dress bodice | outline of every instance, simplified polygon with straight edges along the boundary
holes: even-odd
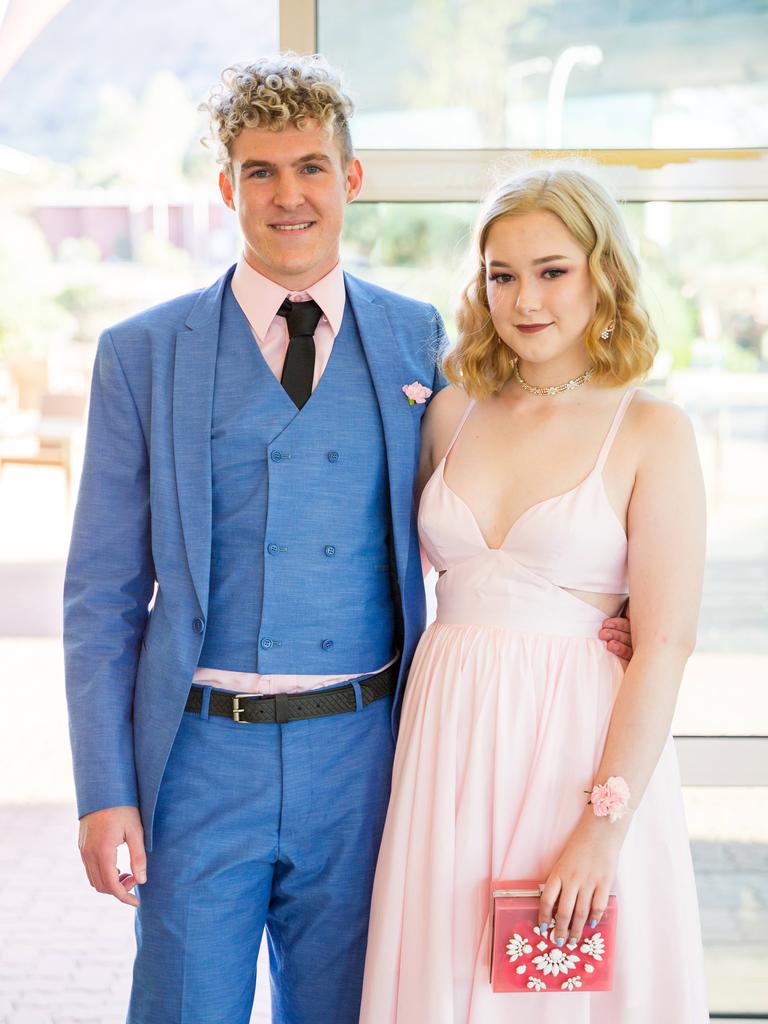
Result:
[[[515,520],[498,549],[489,547],[469,506],[445,481],[445,463],[475,403],[470,400],[447,450],[424,489],[419,510],[419,536],[428,558],[439,572],[446,571],[438,583],[438,619],[450,622],[444,615],[459,615],[458,621],[481,621],[501,625],[515,624],[520,616],[526,628],[531,628],[530,615],[544,614],[560,616],[550,632],[586,631],[589,635],[604,617],[600,610],[571,594],[570,590],[611,594],[627,594],[627,536],[606,494],[603,477],[604,466],[635,389],[624,393],[591,471],[577,486],[532,505]]]

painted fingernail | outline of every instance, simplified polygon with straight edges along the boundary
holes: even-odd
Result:
[[[565,943],[565,939],[562,937],[560,937],[555,940],[558,947],[562,947]]]
[[[547,923],[541,923],[539,926],[540,932],[544,935],[546,935],[548,928],[549,927]]]
[[[590,922],[590,926],[591,928],[595,928],[596,927],[598,922],[597,918],[593,918]]]

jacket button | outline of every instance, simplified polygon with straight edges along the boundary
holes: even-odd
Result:
[[[336,548],[332,545],[326,545],[324,549],[324,554],[325,552],[326,557],[334,557],[336,553]]]
[[[273,450],[270,454],[271,460],[276,463],[280,462],[282,458],[282,453],[278,450]]]
[[[204,631],[204,623],[203,619],[199,618],[195,618],[192,623],[192,627],[195,633],[200,634]]]
[[[268,638],[262,638],[260,642],[261,648],[266,650],[272,648],[273,644],[272,639]]]
[[[338,451],[331,450],[327,454],[327,458],[330,463],[336,463],[339,459],[339,455]]]
[[[267,547],[268,554],[275,555],[278,553],[279,549],[278,545],[274,543],[270,543]]]
[[[324,651],[331,651],[334,647],[334,643],[331,639],[326,639],[322,641],[321,646]]]

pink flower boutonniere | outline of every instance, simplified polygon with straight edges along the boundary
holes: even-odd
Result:
[[[419,404],[424,404],[428,398],[432,395],[432,390],[425,387],[415,380],[413,383],[404,385],[401,389],[408,399],[410,405]]]

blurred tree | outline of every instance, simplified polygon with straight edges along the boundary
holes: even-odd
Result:
[[[142,96],[138,100],[128,91],[112,85],[103,87],[100,99],[100,109],[92,128],[87,156],[77,165],[81,184],[88,186],[133,186],[156,190],[180,184],[185,180],[185,165],[191,147],[197,144],[200,123],[195,104],[189,99],[180,80],[170,72],[161,72],[152,78]]]
[[[0,358],[44,356],[51,342],[70,335],[74,327],[74,318],[56,302],[51,291],[49,268],[52,262],[51,254],[40,230],[33,222],[17,214],[0,211]]]
[[[501,146],[505,144],[508,118],[507,90],[512,44],[530,38],[546,10],[556,0],[487,0],[480,6],[472,0],[423,0],[418,5],[410,37],[413,53],[422,59],[416,73],[403,74],[401,91],[405,100],[418,108],[470,106],[478,119],[479,135],[484,145]],[[446,139],[446,147],[461,145],[460,139]]]
[[[447,266],[453,271],[461,260],[466,248],[475,207],[467,203],[444,204],[396,203],[379,204],[359,203],[347,210],[344,234],[345,245],[362,262],[372,262],[387,266]]]
[[[697,335],[698,310],[695,302],[685,296],[679,276],[672,269],[662,253],[652,255],[645,253],[643,259],[641,292],[655,329],[659,337],[660,347],[672,354],[672,367],[676,369],[690,366],[692,347]]]
[[[190,268],[192,262],[190,254],[165,240],[160,239],[151,233],[146,233],[140,240],[136,248],[135,260],[140,266],[159,271],[184,271]]]

